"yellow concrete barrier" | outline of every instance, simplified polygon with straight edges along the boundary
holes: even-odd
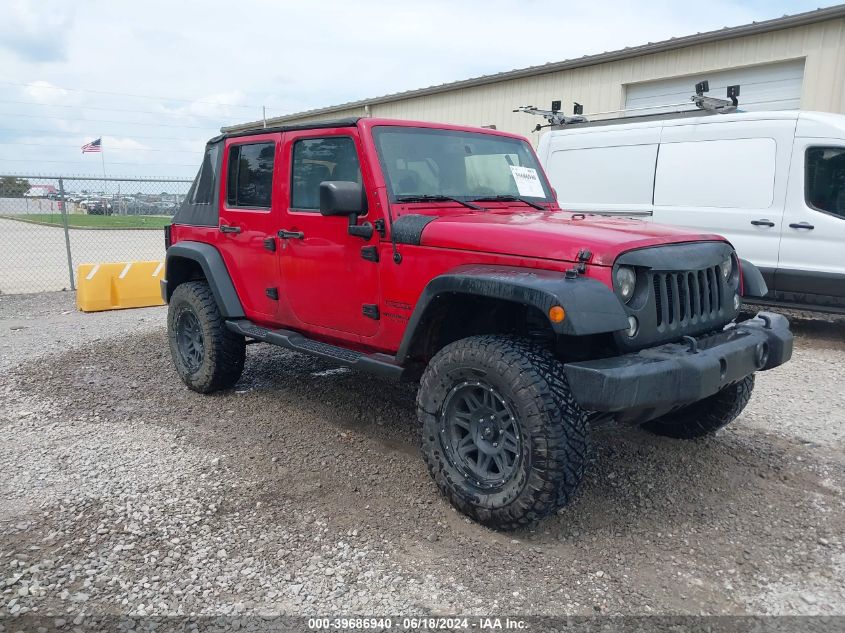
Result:
[[[160,293],[160,282],[164,274],[164,264],[160,261],[136,261],[137,262],[89,264],[80,264],[77,269],[77,306],[82,311],[88,312],[164,305]]]

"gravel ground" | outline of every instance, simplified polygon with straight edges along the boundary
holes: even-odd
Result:
[[[163,308],[92,314],[76,313],[71,293],[0,297],[0,616],[49,613],[69,626],[86,614],[197,614],[224,615],[293,613],[432,614],[845,614],[845,468],[845,399],[840,370],[845,362],[845,318],[792,313],[797,347],[791,364],[760,375],[751,405],[736,423],[711,440],[688,442],[657,438],[633,428],[610,424],[596,427],[591,469],[574,503],[532,530],[506,534],[489,531],[457,514],[437,493],[417,452],[414,387],[332,367],[318,360],[267,346],[249,346],[246,374],[235,390],[207,397],[187,391],[172,370],[165,338]]]

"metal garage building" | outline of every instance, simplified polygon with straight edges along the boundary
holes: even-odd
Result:
[[[558,62],[393,94],[267,119],[267,125],[352,116],[372,116],[491,126],[525,135],[539,120],[511,110],[526,103],[547,109],[552,100],[561,100],[568,111],[574,101],[584,104],[586,114],[687,101],[696,81],[708,79],[712,96],[724,97],[727,85],[741,84],[740,108],[747,109],[804,109],[845,113],[845,4],[819,10],[731,28],[724,29]],[[252,127],[255,123],[226,129]]]

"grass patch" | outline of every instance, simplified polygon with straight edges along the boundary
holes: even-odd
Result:
[[[110,216],[75,214],[69,214],[67,218],[69,227],[84,228],[117,229],[161,229],[172,222],[172,218],[168,216],[134,215],[114,215]],[[6,215],[0,216],[6,219],[16,220],[60,227],[64,226],[61,213],[53,214],[40,214]]]

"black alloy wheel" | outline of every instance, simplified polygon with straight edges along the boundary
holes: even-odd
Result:
[[[191,373],[195,372],[201,367],[204,356],[204,345],[201,327],[195,313],[189,310],[185,310],[179,316],[176,327],[177,339],[179,352],[186,367]]]
[[[441,441],[445,454],[454,467],[480,488],[488,490],[501,488],[513,478],[518,469],[522,451],[522,442],[517,421],[503,397],[490,385],[480,382],[461,382],[454,387],[446,397],[441,418]]]

